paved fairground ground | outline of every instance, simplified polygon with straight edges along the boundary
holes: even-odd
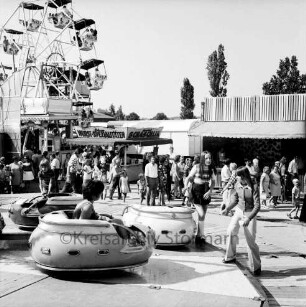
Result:
[[[286,213],[292,208],[289,203],[280,204],[274,209],[259,211],[258,218],[257,242],[259,246],[262,260],[262,275],[255,278],[248,269],[245,239],[241,231],[239,235],[238,258],[236,264],[222,264],[225,247],[226,230],[230,220],[230,216],[220,216],[219,209],[221,198],[215,190],[205,221],[206,243],[203,247],[196,247],[194,243],[182,248],[156,248],[148,264],[134,269],[105,271],[87,274],[62,274],[58,276],[51,276],[38,269],[29,254],[27,242],[30,232],[19,230],[9,219],[7,211],[11,203],[20,198],[31,197],[34,193],[5,195],[0,195],[0,210],[7,224],[0,239],[0,306],[126,306],[193,306],[306,306],[306,225],[296,220],[287,219]],[[131,184],[132,190],[125,203],[114,196],[113,200],[106,200],[95,204],[95,208],[99,212],[121,215],[125,205],[139,203],[136,185]],[[180,205],[181,200],[173,200],[170,204]]]

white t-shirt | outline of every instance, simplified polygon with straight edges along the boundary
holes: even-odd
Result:
[[[158,178],[158,167],[156,163],[153,165],[151,162],[149,163],[145,166],[145,176],[147,177],[154,178]]]
[[[224,182],[228,182],[231,176],[231,173],[229,167],[226,165],[224,165],[221,170],[221,181]]]
[[[83,174],[83,180],[91,180],[92,178],[92,169],[90,165],[84,165],[83,170],[84,171]]]

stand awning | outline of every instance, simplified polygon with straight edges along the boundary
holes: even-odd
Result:
[[[303,121],[297,121],[293,122],[202,122],[196,127],[190,130],[188,134],[190,136],[219,137],[226,138],[242,138],[265,139],[297,139],[306,138],[306,123]]]
[[[166,144],[172,144],[174,140],[166,138],[150,139],[149,138],[141,140],[137,139],[133,140],[117,140],[115,141],[111,139],[101,138],[75,138],[71,139],[66,139],[67,144],[80,145],[109,145],[113,146],[120,145],[131,145],[150,146]]]
[[[24,121],[40,121],[44,120],[48,121],[59,120],[73,120],[78,119],[78,117],[77,115],[61,114],[47,114],[45,115],[21,115],[21,120]]]

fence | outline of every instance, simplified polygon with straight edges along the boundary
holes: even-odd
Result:
[[[291,95],[282,95],[260,96],[230,97],[205,98],[202,104],[202,108],[201,121],[249,121],[253,122],[260,121],[306,121],[306,94],[293,94]]]

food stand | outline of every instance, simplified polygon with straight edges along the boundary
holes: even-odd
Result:
[[[124,148],[124,157],[123,166],[126,170],[130,181],[134,181],[138,179],[138,174],[143,172],[142,165],[142,159],[135,158],[140,151],[137,147],[148,146],[156,146],[162,144],[172,144],[172,139],[164,138],[160,138],[160,134],[163,128],[162,127],[154,128],[140,128],[142,129],[131,127],[106,127],[91,126],[87,128],[76,127],[73,127],[77,137],[66,140],[67,144],[76,145],[84,145],[109,146],[116,147],[119,149]],[[133,145],[136,146],[136,153],[134,154],[128,154],[128,148]]]

